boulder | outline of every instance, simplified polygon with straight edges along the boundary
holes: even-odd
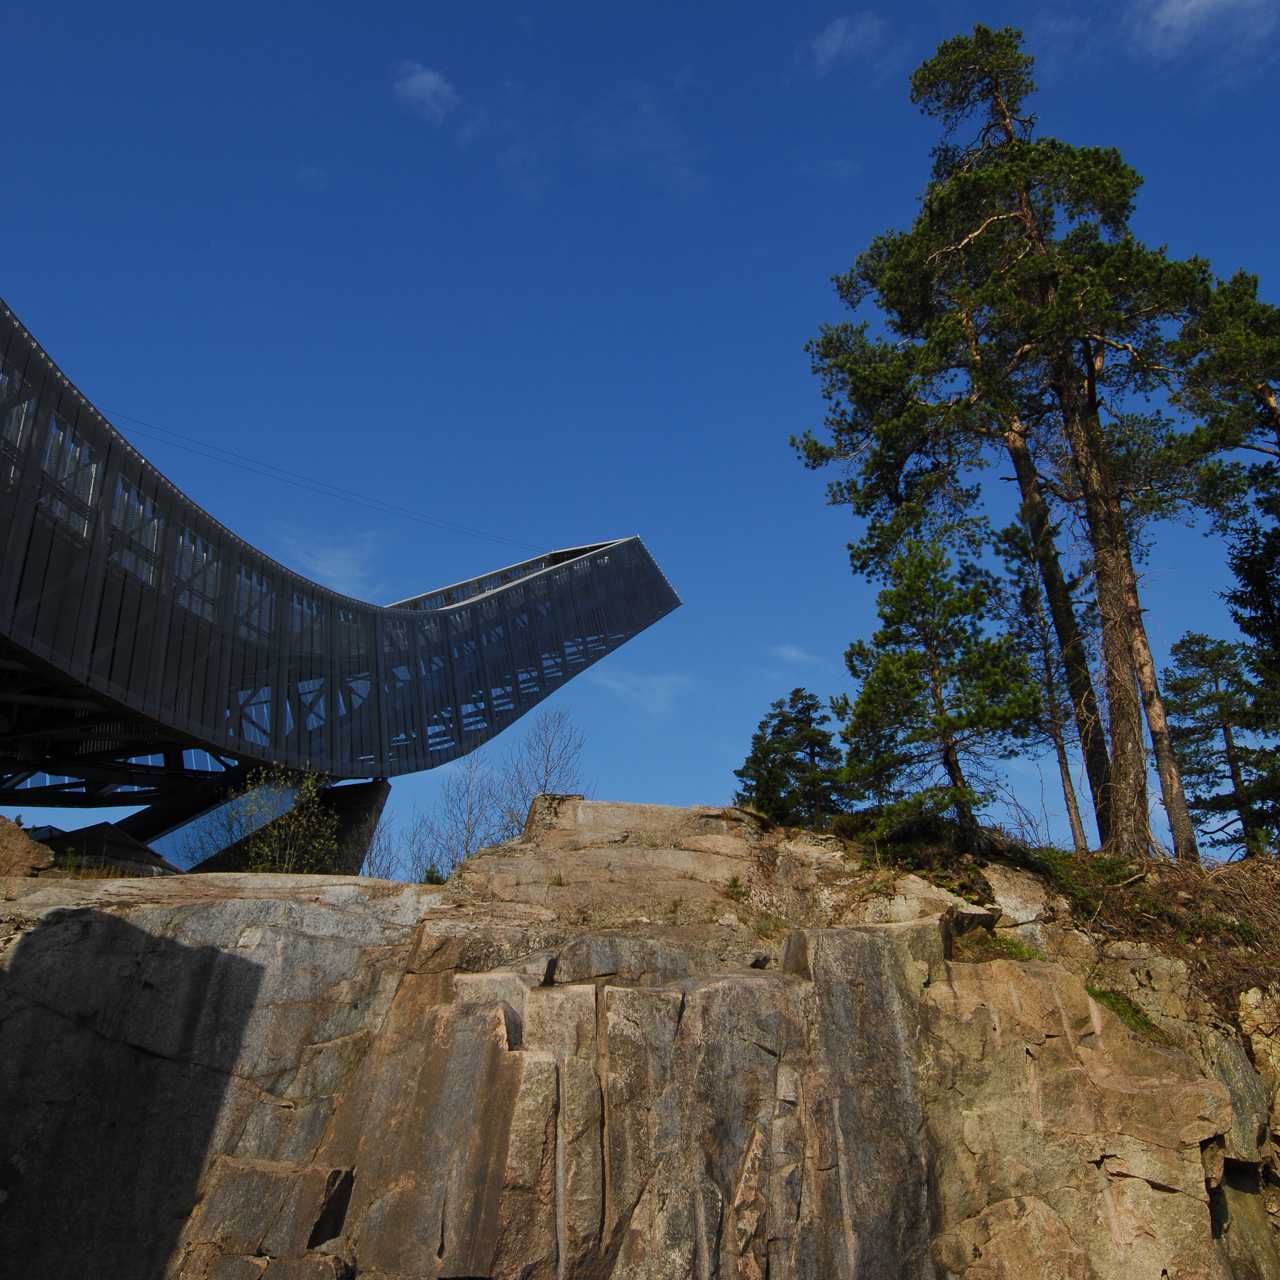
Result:
[[[899,923],[936,917],[945,917],[952,922],[957,932],[964,932],[977,927],[993,928],[1000,919],[1000,912],[988,906],[975,905],[946,889],[931,883],[916,875],[904,875],[895,880],[892,895],[869,900],[854,917],[862,923]]]
[[[1051,916],[1050,895],[1042,879],[1033,873],[992,863],[983,868],[983,876],[991,888],[995,903],[999,909],[999,924],[1004,927],[1029,924]]]

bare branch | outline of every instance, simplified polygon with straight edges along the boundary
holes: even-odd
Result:
[[[971,242],[979,236],[993,223],[1005,221],[1022,221],[1020,214],[1000,214],[991,216],[976,229],[965,237],[957,244],[940,249],[931,254],[926,261],[930,263],[944,254],[953,254],[961,251]]]

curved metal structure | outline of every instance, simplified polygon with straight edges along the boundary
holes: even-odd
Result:
[[[267,761],[341,778],[386,778],[434,767],[481,745],[578,673],[680,605],[679,600],[637,537],[555,552],[383,608],[339,595],[293,573],[235,536],[175,488],[126,441],[67,379],[6,307],[0,305],[0,803],[78,806],[151,804],[152,820],[133,824],[138,838],[153,838],[201,808],[200,795],[225,791],[229,774]]]

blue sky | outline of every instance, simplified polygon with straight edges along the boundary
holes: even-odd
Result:
[[[793,460],[787,435],[820,426],[823,406],[802,347],[822,322],[842,318],[830,284],[876,232],[911,219],[936,131],[907,101],[906,75],[941,40],[978,22],[1022,25],[1039,67],[1041,129],[1078,144],[1115,144],[1146,178],[1134,227],[1148,241],[1261,274],[1263,296],[1280,301],[1275,56],[1280,0],[1120,0],[1106,4],[920,3],[862,10],[824,4],[227,3],[211,5],[46,3],[6,6],[0,293],[76,383],[177,484],[240,535],[324,584],[384,603],[551,548],[640,533],[686,605],[560,694],[587,731],[587,767],[602,798],[685,804],[728,801],[751,733],[770,701],[801,683],[824,695],[843,689],[842,649],[874,625],[873,590],[850,576],[844,544],[854,533],[848,513],[823,505],[824,480]],[[1188,627],[1224,632],[1222,548],[1189,530],[1162,529],[1147,570],[1152,641],[1161,652]],[[492,535],[488,541],[347,504],[200,457],[145,423]],[[396,806],[429,800],[439,780],[427,774],[395,784]],[[1030,764],[1019,775],[1034,806],[1040,783]]]

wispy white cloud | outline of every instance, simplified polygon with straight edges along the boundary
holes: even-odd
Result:
[[[528,102],[519,84],[508,84],[503,101],[487,104],[464,99],[442,73],[411,60],[400,65],[394,85],[395,96],[401,104],[439,128],[447,127],[460,147],[490,155],[502,178],[531,197],[539,194],[549,179],[550,162],[560,148],[564,125],[540,123],[539,116],[545,114],[545,104]]]
[[[1158,60],[1168,60],[1202,43],[1218,47],[1225,45],[1259,51],[1280,23],[1280,0],[1136,0],[1129,12],[1129,21],[1133,42],[1140,51]]]
[[[634,673],[617,673],[593,670],[587,675],[592,682],[610,691],[627,704],[651,716],[661,717],[670,713],[676,700],[692,693],[695,688],[694,682],[686,676],[672,674],[662,675]]]
[[[449,130],[460,147],[489,155],[505,181],[535,197],[549,181],[555,160],[568,140],[592,163],[624,172],[667,197],[683,197],[707,185],[697,149],[667,99],[683,87],[689,77],[678,76],[667,93],[642,80],[622,83],[606,98],[568,125],[553,93],[530,99],[519,83],[508,84],[500,100],[482,103],[465,99],[441,72],[410,60],[400,65],[393,87],[397,102],[437,127]]]
[[[399,66],[393,88],[397,101],[437,126],[441,126],[448,115],[460,105],[460,95],[442,74],[415,61],[406,61]]]
[[[1095,60],[1101,47],[1111,50],[1117,39],[1115,14],[1105,21],[1092,14],[1042,7],[1025,20],[1026,39],[1025,48],[1033,52],[1035,57],[1036,82],[1042,87],[1048,84],[1078,78],[1083,48],[1092,49]]]
[[[326,538],[285,529],[278,536],[286,550],[282,558],[309,578],[335,591],[361,599],[370,599],[378,594],[378,583],[371,578],[381,545],[380,536],[372,531],[341,538]]]
[[[883,44],[887,23],[869,11],[854,15],[837,17],[821,32],[809,42],[804,51],[814,73],[821,77],[836,68],[878,52]]]
[[[530,198],[539,197],[550,181],[563,139],[563,125],[557,118],[556,101],[546,96],[529,96],[519,84],[508,84],[501,103],[494,109],[475,109],[468,126],[459,131],[459,141],[465,145],[474,140],[486,139],[494,148],[494,162],[503,180]]]
[[[768,651],[772,656],[781,661],[790,665],[806,666],[829,669],[830,665],[825,659],[811,653],[799,646],[788,644],[773,647]]]
[[[601,165],[629,169],[647,184],[662,189],[667,195],[686,195],[706,186],[706,177],[699,166],[697,150],[672,109],[653,86],[643,81],[631,81],[619,86],[604,102],[581,115],[573,127],[580,149],[591,160]]]

